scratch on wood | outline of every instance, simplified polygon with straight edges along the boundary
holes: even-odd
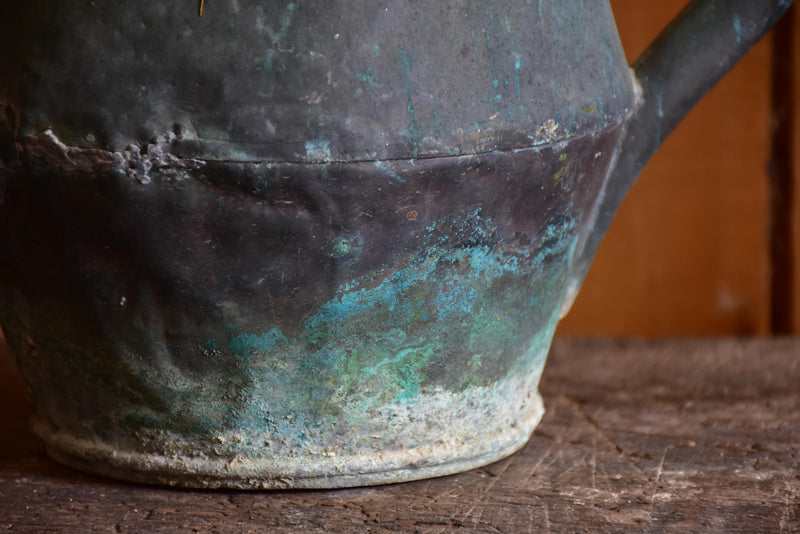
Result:
[[[655,504],[655,499],[658,493],[658,485],[659,485],[668,451],[674,447],[671,445],[667,445],[664,450],[660,463],[658,467],[655,481],[652,495],[651,496],[651,506]]]
[[[546,502],[544,506],[545,529],[548,533],[549,531],[550,533],[551,529],[549,514],[549,506]]]
[[[488,494],[499,479],[501,479],[504,474],[513,462],[513,457],[503,461],[501,469],[499,473],[492,476],[488,484],[484,487],[480,489],[479,493],[470,507],[466,512],[463,517],[462,523],[469,519],[476,508],[480,505],[481,509],[478,519],[482,516],[487,503],[486,502]],[[451,524],[455,518],[454,516],[449,517]]]
[[[597,432],[593,432],[592,435],[592,489],[597,491]]]
[[[646,476],[644,472],[637,464],[630,460],[629,456],[625,453],[624,449],[613,440],[592,417],[588,415],[580,404],[563,394],[559,396],[583,419],[590,424],[595,431],[608,443],[613,447],[621,458],[635,469],[639,473]]]
[[[199,15],[201,17],[203,16],[203,12],[205,0],[200,0]]]
[[[557,445],[560,446],[562,442],[559,438],[559,440],[554,439],[549,447],[539,459],[533,467],[530,472],[527,478],[529,479],[534,477],[538,471],[543,462],[551,456],[554,449]],[[553,458],[547,465],[548,467],[554,463],[557,458]]]
[[[429,499],[434,503],[438,503],[440,500],[450,496],[458,497],[459,495],[456,491],[462,489],[460,486],[453,486],[443,492],[432,492],[429,487],[425,492],[425,496]],[[437,484],[436,488],[440,487]]]
[[[436,501],[438,497],[434,496],[431,495],[431,480],[429,479],[425,481],[425,485],[424,489],[419,493],[426,497],[434,502],[436,502]]]
[[[779,525],[779,533],[782,534],[788,530],[786,530],[788,522],[791,520],[793,501],[793,493],[792,488],[788,482],[784,481],[787,491],[785,496],[784,505],[782,509]]]

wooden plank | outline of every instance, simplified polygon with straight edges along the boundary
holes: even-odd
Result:
[[[795,131],[795,101],[798,93],[795,88],[796,54],[796,6],[791,6],[788,12],[778,23],[772,33],[772,46],[778,53],[773,54],[772,67],[772,115],[770,181],[770,219],[769,223],[770,255],[770,330],[773,335],[787,335],[794,331],[796,269],[794,263],[795,234],[793,230],[795,203]]]
[[[561,334],[636,336],[746,335],[769,333],[768,166],[770,155],[770,63],[772,55],[769,38],[764,40],[697,106],[667,140],[642,173],[622,207],[605,240],[574,307],[560,327]],[[687,1],[643,2],[635,0],[612,0],[624,47],[631,62]]]
[[[800,57],[800,9],[795,3],[792,14],[794,19],[794,33],[791,45],[793,52],[792,57],[794,64],[792,75],[793,100],[791,122],[791,158],[791,171],[793,176],[792,195],[792,215],[791,245],[793,280],[792,318],[792,332],[800,335],[800,162],[797,158],[800,158],[800,71],[797,67],[797,62]]]
[[[0,441],[0,528],[12,532],[242,532],[474,532],[800,532],[800,490],[798,446],[800,442],[800,339],[691,341],[586,341],[561,339],[555,343],[541,388],[549,411],[525,449],[493,465],[454,476],[391,486],[330,491],[235,492],[178,490],[115,482],[78,473],[49,461],[26,428],[27,405],[7,354],[0,355],[0,426],[6,439]]]

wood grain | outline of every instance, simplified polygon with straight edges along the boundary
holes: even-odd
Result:
[[[177,490],[115,482],[82,474],[57,465],[45,457],[38,442],[26,429],[27,403],[7,355],[0,356],[0,432],[7,438],[0,441],[0,531],[45,533],[68,532],[214,532],[225,533],[298,532],[770,532],[800,532],[800,394],[800,340],[774,339],[770,340],[664,341],[655,342],[558,340],[554,346],[541,388],[548,411],[543,421],[523,451],[485,468],[432,480],[388,486],[331,491],[253,492]]]
[[[792,242],[791,247],[793,274],[794,278],[792,306],[793,332],[796,334],[800,333],[800,162],[798,158],[800,154],[800,73],[797,64],[800,54],[800,7],[794,3],[792,14],[793,18],[794,34],[791,44],[793,51],[792,57],[795,67],[792,73],[793,101],[791,121],[791,146],[792,154],[791,171],[794,179],[792,190],[793,196],[791,204],[793,206],[791,236]]]

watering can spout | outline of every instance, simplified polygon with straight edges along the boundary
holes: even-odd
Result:
[[[706,92],[722,78],[778,20],[791,5],[792,0],[693,0],[657,38],[631,68],[637,95],[635,106],[622,134],[600,195],[579,238],[561,314],[562,318],[568,312],[578,292],[596,252],[620,205],[641,170],[663,141]]]

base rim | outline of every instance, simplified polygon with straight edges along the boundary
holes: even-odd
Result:
[[[106,443],[77,438],[40,419],[32,420],[32,428],[44,443],[47,454],[55,461],[78,470],[110,478],[141,483],[200,489],[329,489],[398,483],[456,474],[493,463],[514,453],[525,445],[544,414],[544,406],[540,395],[536,393],[526,417],[492,439],[475,442],[463,441],[457,445],[451,440],[415,448],[385,452],[368,452],[347,457],[324,458],[299,455],[291,458],[262,457],[188,457],[184,455],[166,455],[126,450],[121,451]]]

